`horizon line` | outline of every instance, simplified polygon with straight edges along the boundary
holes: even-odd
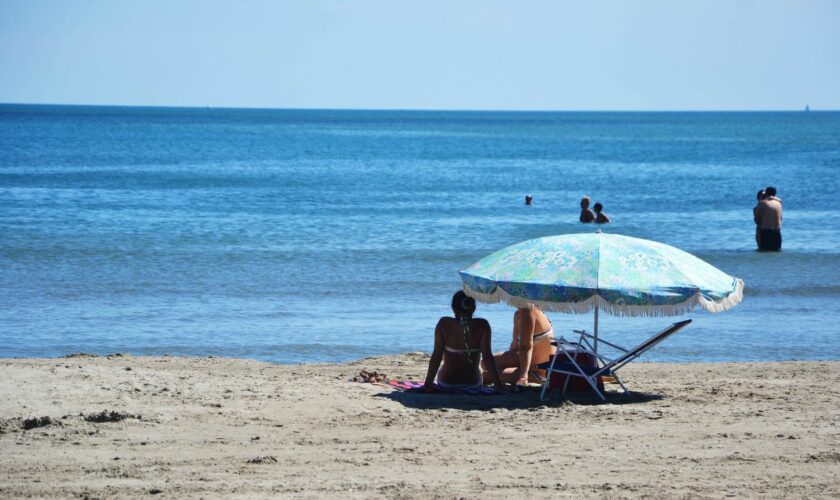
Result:
[[[326,107],[281,107],[190,105],[168,105],[81,103],[31,102],[0,102],[0,106],[33,106],[90,107],[180,109],[191,109],[202,110],[206,109],[227,110],[264,110],[287,111],[366,111],[399,112],[474,112],[547,113],[703,113],[792,112],[836,112],[840,109],[815,109],[806,104],[806,107],[785,109],[773,108],[743,109],[598,109],[542,109],[482,108],[475,109],[463,108],[395,108],[339,107],[334,108]]]

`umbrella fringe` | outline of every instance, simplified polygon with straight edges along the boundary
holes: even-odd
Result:
[[[653,305],[645,305],[641,306],[637,305],[613,304],[604,300],[600,300],[600,309],[612,315],[619,316],[642,317],[656,317],[677,316],[685,314],[689,312],[695,308],[698,302],[698,295],[694,295],[686,301],[675,304]]]
[[[587,313],[593,311],[596,305],[602,310],[612,315],[618,316],[651,317],[678,316],[689,312],[699,304],[704,309],[712,313],[723,312],[740,303],[743,299],[744,284],[743,280],[736,278],[736,285],[734,291],[723,299],[716,301],[703,297],[699,291],[687,300],[678,304],[656,305],[640,305],[612,304],[596,294],[584,301],[578,302],[565,302],[561,303],[530,300],[510,295],[498,286],[492,294],[478,292],[463,283],[463,290],[470,296],[480,302],[489,304],[503,302],[517,308],[523,308],[536,307],[543,311],[579,314]]]
[[[546,311],[581,314],[592,311],[594,307],[595,297],[590,298],[585,301],[576,303],[570,302],[559,303],[530,300],[512,296],[500,288],[497,287],[495,292],[491,294],[486,294],[474,291],[465,284],[463,286],[465,293],[480,302],[490,304],[503,302],[514,307],[523,308],[537,307],[541,310]]]
[[[739,278],[735,278],[736,282],[735,290],[726,297],[718,301],[714,301],[698,295],[700,305],[706,310],[712,313],[722,312],[727,310],[742,302],[744,291],[744,281]]]

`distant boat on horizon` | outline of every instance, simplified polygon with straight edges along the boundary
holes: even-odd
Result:
[[[804,111],[806,112],[810,112],[810,108],[808,104],[806,104]]]

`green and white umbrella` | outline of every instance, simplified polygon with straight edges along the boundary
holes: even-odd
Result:
[[[502,249],[480,260],[460,272],[465,292],[480,302],[488,303],[505,302],[516,307],[536,306],[545,311],[580,313],[595,310],[595,333],[597,337],[598,309],[620,316],[671,316],[684,314],[699,305],[711,313],[725,311],[740,303],[743,298],[744,281],[728,275],[695,256],[666,244],[622,235],[597,233],[559,235],[528,240]]]

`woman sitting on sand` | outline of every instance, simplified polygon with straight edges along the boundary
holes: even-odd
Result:
[[[513,383],[519,386],[523,386],[530,382],[541,382],[540,377],[545,377],[545,371],[536,369],[536,365],[550,360],[556,349],[550,344],[553,339],[553,329],[550,321],[541,310],[535,307],[518,308],[514,315],[513,338],[508,351],[496,354],[487,360],[493,359],[500,372],[500,377],[503,382]]]
[[[434,350],[431,357],[425,382],[425,388],[430,391],[435,383],[446,388],[470,388],[482,386],[482,375],[480,369],[481,355],[486,360],[487,368],[485,374],[494,384],[497,389],[503,388],[491,349],[491,327],[485,319],[471,317],[476,309],[475,300],[461,291],[454,293],[451,306],[456,317],[441,317],[435,329],[435,339]]]

